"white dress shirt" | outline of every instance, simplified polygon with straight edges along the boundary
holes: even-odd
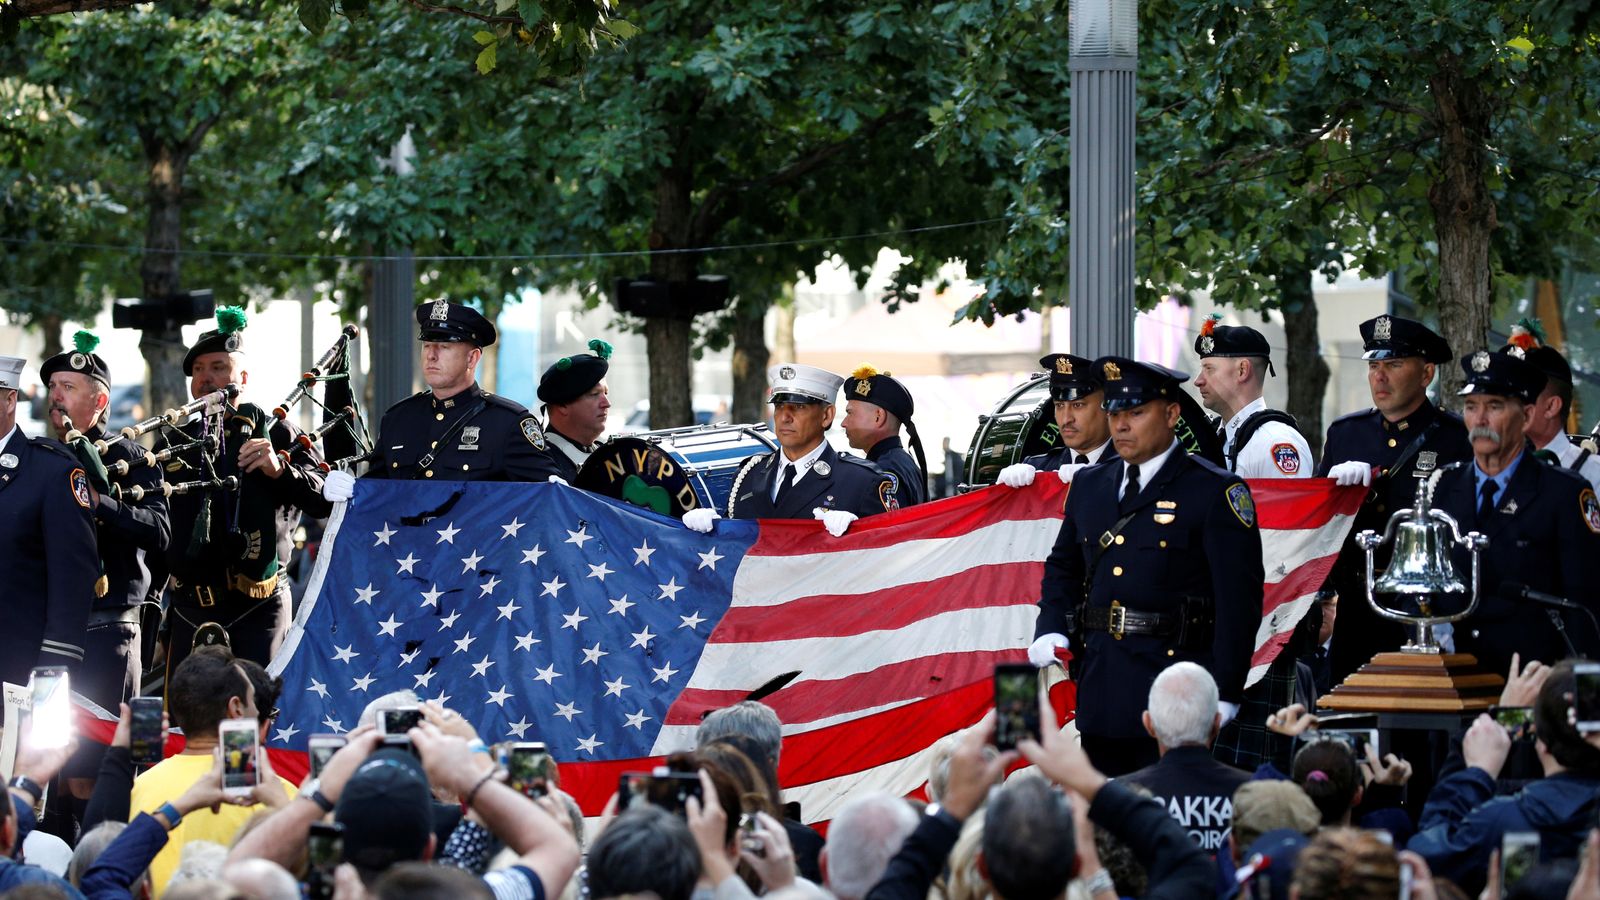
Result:
[[[824,439],[814,448],[798,460],[790,461],[781,449],[776,452],[780,464],[774,475],[771,499],[776,502],[778,489],[782,482],[787,468],[794,467],[795,473],[791,486],[798,484],[812,468],[821,456],[828,443]]]
[[[1559,432],[1552,440],[1540,449],[1549,450],[1557,456],[1563,467],[1584,477],[1596,491],[1600,493],[1600,456],[1590,453],[1581,466],[1575,470],[1571,467],[1573,463],[1582,453],[1582,449],[1571,442],[1565,432]]]
[[[1144,463],[1138,464],[1139,470],[1139,487],[1141,493],[1167,462],[1169,458],[1178,447],[1178,442],[1175,438],[1165,451]],[[1124,468],[1118,491],[1119,502],[1128,485],[1128,468],[1130,464],[1124,461]]]
[[[1282,422],[1268,421],[1257,429],[1246,446],[1236,450],[1233,469],[1241,478],[1304,478],[1313,475],[1314,464],[1308,442],[1297,430]],[[1234,415],[1225,426],[1224,447],[1231,447],[1238,431],[1250,416],[1267,408],[1263,398],[1257,398]]]

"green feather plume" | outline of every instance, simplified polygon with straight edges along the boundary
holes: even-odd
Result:
[[[96,350],[100,342],[99,337],[87,330],[78,330],[73,336],[74,347],[78,353],[91,354]]]
[[[613,352],[613,348],[611,344],[599,339],[591,339],[588,343],[588,347],[601,359],[609,359]]]
[[[225,306],[217,309],[215,314],[219,332],[225,335],[234,334],[244,329],[247,325],[247,315],[242,307]]]

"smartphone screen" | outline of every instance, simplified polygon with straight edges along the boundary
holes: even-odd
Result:
[[[1534,716],[1532,707],[1520,706],[1495,706],[1490,708],[1490,715],[1505,729],[1512,740],[1532,740],[1534,736]]]
[[[554,763],[547,751],[545,744],[537,742],[520,742],[508,745],[506,749],[506,765],[509,775],[507,783],[511,788],[531,798],[546,796],[549,792],[549,780]]]
[[[320,777],[322,770],[332,756],[348,742],[344,735],[332,734],[318,734],[311,736],[308,740],[308,758],[311,777]]]
[[[386,735],[397,735],[404,736],[413,728],[418,726],[423,720],[421,709],[417,707],[402,707],[400,708],[381,710],[379,714],[379,727],[381,732]]]
[[[1540,851],[1540,836],[1538,832],[1507,832],[1502,839],[1500,862],[1501,866],[1501,887],[1503,893],[1508,891],[1539,863]]]
[[[308,836],[308,869],[306,883],[306,894],[309,900],[330,900],[334,894],[336,868],[343,860],[343,826],[336,823],[315,822],[310,825]]]
[[[164,753],[163,728],[163,701],[161,697],[135,697],[130,699],[130,724],[129,735],[131,759],[136,764],[154,764],[162,761]]]
[[[257,761],[258,731],[257,720],[253,718],[225,719],[219,726],[219,736],[223,757],[223,788],[225,793],[236,795],[247,794],[257,783]]]
[[[1370,745],[1376,753],[1378,749],[1378,729],[1322,729],[1304,732],[1301,736],[1302,742],[1308,743],[1320,740],[1337,740],[1349,747],[1357,762],[1367,759],[1367,749]]]
[[[994,674],[996,721],[995,746],[1002,750],[1012,749],[1024,738],[1039,739],[1040,731],[1037,668],[1027,664],[1007,664],[996,666]]]
[[[30,680],[32,706],[29,742],[33,747],[52,748],[65,746],[70,740],[72,733],[72,716],[70,694],[70,680],[66,667],[39,667],[32,670]]]
[[[632,772],[624,773],[619,777],[619,799],[617,807],[619,811],[646,804],[662,808],[681,816],[686,816],[686,802],[689,797],[702,798],[702,790],[698,773],[673,773],[659,768],[655,773]]]
[[[308,837],[308,862],[313,870],[331,875],[336,867],[343,861],[343,826],[337,823],[315,822],[310,825]]]
[[[1574,721],[1579,732],[1584,734],[1600,732],[1600,663],[1576,663],[1573,668],[1575,677],[1574,710]]]

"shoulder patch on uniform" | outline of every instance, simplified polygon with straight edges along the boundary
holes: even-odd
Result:
[[[1579,496],[1580,509],[1585,522],[1591,532],[1600,534],[1600,502],[1597,498],[1594,490],[1590,488],[1584,488]]]
[[[542,428],[536,418],[529,416],[522,419],[520,427],[523,435],[536,449],[543,451],[547,449],[548,442]]]
[[[1256,522],[1256,513],[1252,496],[1247,486],[1243,483],[1235,483],[1228,486],[1225,493],[1230,508],[1239,520],[1248,528],[1254,527]]]
[[[886,511],[894,511],[900,508],[897,493],[895,478],[891,476],[880,483],[878,493],[879,499]]]
[[[1293,476],[1299,473],[1301,465],[1300,455],[1296,447],[1291,443],[1284,442],[1273,445],[1270,450],[1270,456],[1275,467],[1284,474]]]
[[[69,475],[69,485],[74,498],[80,506],[86,509],[92,508],[93,503],[90,489],[85,470],[81,468],[74,468]]]

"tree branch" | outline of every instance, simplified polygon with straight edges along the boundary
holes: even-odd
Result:
[[[692,238],[697,244],[705,242],[728,217],[725,206],[734,195],[752,190],[778,187],[792,182],[825,165],[859,138],[869,140],[880,130],[895,120],[907,117],[912,111],[901,109],[883,115],[869,122],[858,131],[842,140],[816,148],[806,155],[773,172],[759,178],[728,184],[718,185],[710,190],[694,215],[691,231]]]
[[[0,9],[0,13],[21,18],[32,18],[74,13],[126,8],[145,0],[14,0]]]
[[[428,3],[423,0],[403,0],[406,4],[422,12],[461,15],[488,24],[504,24],[521,25],[525,24],[520,16],[503,16],[486,14],[477,12],[453,5],[436,5]]]
[[[1313,145],[1339,126],[1344,115],[1360,106],[1358,102],[1351,100],[1342,103],[1331,111],[1325,123],[1320,127],[1285,145],[1273,145],[1239,159],[1222,158],[1193,173],[1193,178],[1203,178],[1231,165],[1235,165],[1246,168],[1252,167],[1285,151],[1298,151]]]

